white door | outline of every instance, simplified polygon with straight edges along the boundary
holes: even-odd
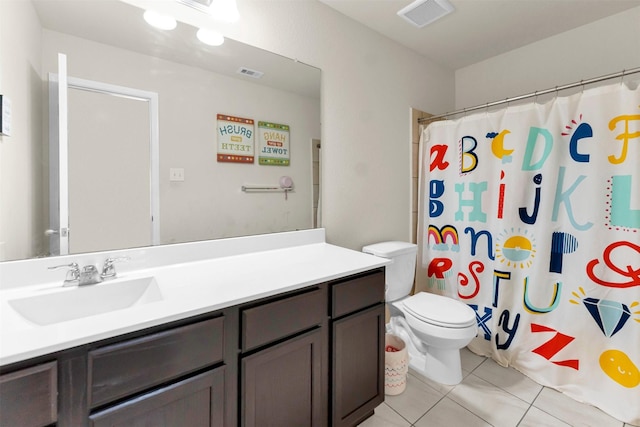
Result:
[[[103,83],[67,77],[66,136],[60,132],[57,145],[59,157],[57,161],[59,170],[58,187],[51,189],[52,198],[58,197],[58,215],[61,224],[66,221],[66,232],[52,233],[52,247],[55,240],[66,241],[66,246],[59,244],[60,254],[97,251],[144,246],[159,244],[159,206],[157,94]],[[64,122],[57,120],[61,127]]]

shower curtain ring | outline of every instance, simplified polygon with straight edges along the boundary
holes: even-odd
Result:
[[[537,104],[537,101],[538,95],[536,90],[534,93],[534,104]]]
[[[584,93],[585,86],[584,85],[584,80],[581,79],[580,83],[581,85],[581,93]]]
[[[621,81],[620,85],[622,86],[624,81],[624,78],[626,70],[624,69],[623,68],[621,75]]]

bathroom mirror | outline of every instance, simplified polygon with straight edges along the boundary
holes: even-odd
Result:
[[[50,79],[57,80],[58,52],[66,55],[68,77],[158,94],[159,143],[157,185],[159,212],[159,245],[302,229],[314,227],[314,204],[313,151],[320,137],[320,69],[229,39],[219,47],[206,46],[196,38],[196,28],[181,22],[173,31],[156,30],[144,22],[142,9],[117,0],[86,1],[68,0],[4,0],[0,6],[3,56],[13,59],[2,61],[1,92],[13,100],[13,133],[0,139],[4,180],[16,181],[20,191],[3,191],[0,212],[0,261],[52,255],[48,243],[54,233],[49,222],[50,206],[50,142],[51,125],[57,116],[50,116]],[[108,198],[142,182],[148,186],[149,161],[126,162],[134,156],[150,157],[149,140],[129,140],[132,125],[122,117],[112,116],[97,94],[74,94],[70,88],[69,129],[69,159],[78,158],[83,181],[99,173],[118,175],[122,179],[113,192],[90,185],[75,202],[105,211],[107,205],[126,214],[133,204]],[[254,163],[242,163],[218,161],[218,114],[253,120]],[[289,165],[262,165],[259,159],[265,123],[289,126]],[[113,235],[131,235],[124,227],[129,221],[126,216],[109,214],[106,218],[84,217],[82,223]],[[146,245],[139,240],[132,243],[101,243],[98,233],[84,237],[93,244],[75,251],[113,250]],[[295,184],[292,191],[245,192],[243,186],[277,187],[281,176],[290,176]],[[73,111],[91,111],[96,125],[87,125],[80,133],[71,128],[75,122],[91,123]],[[130,111],[122,102],[107,102],[117,112]],[[74,144],[83,146],[82,154],[73,156]],[[73,237],[74,223],[70,214],[69,233]],[[19,48],[8,40],[24,40]],[[28,153],[20,153],[21,146],[29,146]],[[149,119],[143,113],[135,122]]]

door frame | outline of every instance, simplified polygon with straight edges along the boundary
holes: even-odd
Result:
[[[50,111],[49,116],[50,176],[50,226],[53,231],[49,230],[51,255],[68,255],[68,249],[68,159],[67,155],[68,145],[67,118],[68,109],[66,90],[60,91],[58,86],[64,86],[64,80],[67,88],[87,91],[147,102],[149,107],[150,179],[150,210],[152,245],[160,245],[160,206],[159,199],[160,195],[159,168],[159,120],[158,93],[67,76],[65,63],[63,68],[59,67],[60,76],[54,73],[49,73],[49,103]],[[63,184],[66,196],[60,197]]]

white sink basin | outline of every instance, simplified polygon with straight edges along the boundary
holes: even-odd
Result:
[[[24,318],[38,325],[48,325],[82,318],[137,306],[163,300],[160,289],[154,277],[136,279],[108,281],[99,284],[76,287],[61,287],[53,292],[9,300],[9,305]]]

